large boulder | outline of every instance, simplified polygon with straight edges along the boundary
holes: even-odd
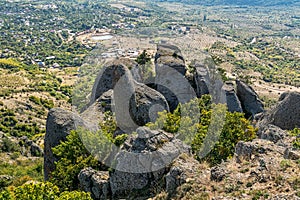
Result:
[[[157,51],[155,57],[156,71],[160,70],[160,67],[164,68],[163,67],[163,65],[165,65],[172,68],[176,70],[183,75],[185,75],[186,71],[185,62],[181,52],[179,48],[173,45],[161,44],[159,45],[157,45]]]
[[[174,136],[161,130],[151,130],[145,127],[141,127],[137,129],[137,135],[133,135],[126,141],[122,150],[117,155],[115,161],[115,170],[110,175],[110,184],[113,197],[121,197],[125,195],[129,192],[135,191],[148,190],[158,181],[162,180],[165,173],[167,173],[167,169],[174,159],[178,157],[182,153],[189,153],[190,149],[179,140],[174,138]]]
[[[94,130],[98,130],[99,128],[99,122],[103,120],[105,112],[114,110],[113,91],[114,90],[109,90],[105,92],[82,112],[83,113],[80,113],[81,118],[86,122],[90,124],[88,125]]]
[[[257,134],[260,139],[263,139],[271,141],[275,143],[276,143],[283,140],[284,138],[284,137],[288,136],[288,135],[287,131],[283,130],[280,128],[276,126],[271,124],[267,124],[259,128]]]
[[[241,104],[236,94],[233,83],[229,82],[226,82],[221,89],[225,91],[227,107],[229,112],[243,112]]]
[[[91,99],[91,103],[95,102],[98,98],[102,96],[102,94],[110,90],[115,88],[116,84],[121,86],[126,87],[126,91],[128,91],[131,95],[134,90],[133,81],[134,80],[130,71],[128,67],[123,62],[124,60],[117,59],[105,65],[101,70],[96,79],[93,87]]]
[[[91,103],[92,108],[88,108],[88,110],[97,110],[94,104],[100,101],[101,106],[105,103],[105,99],[109,105],[110,104],[111,109],[116,115],[117,126],[122,130],[129,133],[135,130],[139,126],[145,125],[146,123],[155,121],[157,117],[157,113],[165,110],[169,111],[168,103],[162,94],[141,83],[138,83],[133,77],[125,62],[125,65],[122,60],[115,60],[103,68],[96,79],[93,89]]]
[[[199,167],[199,162],[192,157],[187,154],[182,154],[179,156],[173,161],[169,171],[166,175],[165,177],[166,187],[166,192],[171,195],[175,192],[178,187],[186,183],[195,181],[197,178],[197,170]]]
[[[274,107],[268,112],[266,114],[264,118],[267,124],[268,123],[275,125],[281,128],[281,129],[285,129],[290,130],[300,126],[300,93],[298,92],[292,92],[288,93],[284,93],[279,99],[282,100]]]
[[[194,90],[189,83],[188,79],[185,78],[186,71],[185,62],[181,53],[178,47],[170,45],[157,45],[157,51],[155,57],[155,67],[156,75],[155,80],[156,88],[166,99],[169,105],[170,111],[172,111],[176,109],[179,103],[185,103],[189,101],[196,96]]]
[[[60,144],[62,142],[60,141],[65,141],[71,130],[75,130],[77,126],[81,126],[85,127],[86,126],[84,122],[80,117],[80,116],[73,113],[69,111],[64,110],[60,108],[54,108],[49,111],[46,124],[46,133],[44,141],[44,179],[48,181],[50,173],[55,169],[55,161],[57,161],[57,158],[53,155],[52,148]]]
[[[198,98],[205,94],[209,94],[209,90],[210,80],[209,71],[207,67],[207,66],[199,64],[195,64],[193,67],[195,68],[194,76],[194,80],[196,87],[196,94]]]
[[[169,107],[167,102],[163,95],[147,86],[146,85],[135,82],[135,92],[134,94],[130,100],[129,111],[131,115],[131,116],[137,125],[142,126],[149,122],[155,122],[155,121],[158,117],[158,112],[165,111],[163,110],[169,111]]]
[[[78,176],[80,187],[83,191],[92,193],[91,194],[92,198],[97,200],[100,199],[108,199],[110,195],[109,178],[109,172],[107,171],[97,171],[89,167],[82,170],[80,172]]]
[[[257,94],[252,88],[252,87],[243,82],[239,80],[236,80],[237,90],[237,95],[240,101],[244,112],[246,117],[250,117],[254,118],[255,115],[259,113],[264,112],[264,107],[262,102],[259,98]]]

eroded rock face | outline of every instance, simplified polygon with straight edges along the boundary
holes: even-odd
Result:
[[[176,70],[184,76],[186,72],[185,62],[181,52],[179,48],[175,46],[171,45],[163,44],[165,45],[160,44],[162,45],[157,45],[157,51],[155,56],[156,72],[156,73],[161,72],[163,72],[164,65],[165,65]]]
[[[257,134],[260,139],[263,139],[271,141],[275,143],[276,143],[281,140],[285,138],[284,137],[288,135],[287,131],[285,131],[274,125],[270,124],[269,124],[262,127],[258,130]]]
[[[205,94],[209,94],[209,88],[210,80],[209,71],[207,67],[203,65],[197,64],[193,67],[195,67],[194,77],[194,81],[196,86],[196,93],[198,98]]]
[[[127,66],[123,63],[123,60],[119,60],[117,59],[108,64],[102,68],[95,81],[93,88],[91,99],[91,103],[95,102],[98,98],[102,96],[102,94],[110,90],[115,88],[116,84],[121,85],[118,87],[122,87],[123,90],[126,86],[126,91],[128,91],[131,95],[134,90],[133,81],[134,80],[130,71]]]
[[[189,153],[190,149],[179,140],[174,139],[173,135],[160,130],[151,130],[145,127],[141,127],[137,129],[137,135],[129,138],[125,143],[123,148],[116,157],[116,162],[115,171],[111,173],[110,180],[110,184],[113,197],[118,197],[123,195],[129,191],[148,190],[157,180],[161,180],[167,169],[170,163],[182,153]]]
[[[267,123],[270,123],[275,125],[283,129],[285,129],[290,130],[300,126],[300,93],[298,92],[292,92],[288,93],[284,93],[280,98],[281,101],[272,109],[266,114],[266,116],[265,120],[267,120]]]
[[[247,160],[251,160],[258,156],[259,157],[262,155],[266,155],[273,152],[284,154],[285,147],[283,147],[273,143],[273,142],[266,140],[259,139],[255,139],[255,140],[248,142],[241,141],[237,143],[235,150],[237,160],[242,160],[240,159]]]
[[[102,69],[95,82],[93,90],[91,105],[87,110],[91,109],[100,98],[101,104],[106,103],[110,106],[111,110],[115,112],[118,127],[125,132],[133,132],[138,126],[142,126],[149,122],[155,121],[157,117],[157,113],[165,110],[169,111],[168,103],[162,94],[141,83],[138,83],[133,77],[126,64],[122,64],[123,60],[115,60]]]
[[[61,141],[65,141],[66,138],[69,134],[71,130],[75,130],[76,129],[76,125],[79,125],[85,127],[85,124],[81,118],[77,115],[69,111],[64,110],[59,108],[54,108],[49,111],[46,126],[46,133],[44,141],[44,176],[45,180],[49,180],[49,174],[55,169],[55,165],[54,162],[58,160],[53,156],[52,148],[60,144]]]
[[[185,62],[182,55],[180,51],[177,47],[170,45],[157,45],[157,52],[155,56],[155,67],[156,73],[155,82],[158,93],[159,92],[165,97],[169,105],[170,111],[174,111],[177,107],[179,103],[185,103],[192,99],[192,98],[196,97],[194,90],[189,83],[188,79],[185,78],[186,71]]]
[[[190,181],[194,181],[197,175],[197,168],[199,164],[199,162],[189,155],[187,154],[181,154],[180,156],[173,161],[170,170],[167,174],[165,178],[166,184],[166,190],[169,194],[173,194],[177,187],[178,187]]]
[[[243,112],[241,104],[236,94],[233,83],[227,82],[223,85],[222,90],[224,90],[225,91],[227,107],[229,112]]]
[[[160,112],[165,111],[163,110],[169,111],[169,107],[167,102],[163,95],[147,86],[143,84],[137,83],[135,81],[135,92],[131,99],[130,100],[129,110],[132,118],[135,122],[137,125],[142,126],[149,122],[155,122],[155,121],[158,117],[158,112]]]
[[[257,114],[263,112],[264,112],[264,108],[263,104],[259,98],[256,92],[249,86],[245,83],[241,81],[237,80],[236,82],[237,86],[237,95],[240,101],[244,112],[245,112],[247,118],[248,117],[252,117],[252,118]]]
[[[80,172],[78,176],[79,181],[81,189],[86,192],[90,192],[93,199],[99,200],[100,199],[108,199],[110,195],[109,178],[109,172],[105,171],[97,171],[89,167],[82,170]]]
[[[83,111],[80,115],[83,120],[85,120],[85,122],[89,123],[89,126],[94,130],[98,130],[99,128],[99,122],[103,120],[104,116],[104,112],[110,111],[114,110],[113,91],[114,90],[109,90],[105,92],[99,97],[99,98]]]

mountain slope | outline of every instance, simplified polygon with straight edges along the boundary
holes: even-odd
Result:
[[[208,5],[229,5],[248,6],[300,6],[300,4],[298,0],[286,0],[288,1],[282,0],[237,0],[215,0],[211,1],[207,0],[158,0],[156,1],[163,2],[176,2],[188,4]]]

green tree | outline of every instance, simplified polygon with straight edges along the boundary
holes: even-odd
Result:
[[[148,55],[146,50],[142,50],[144,51],[137,57],[136,62],[141,65],[144,65],[151,60],[150,56]]]

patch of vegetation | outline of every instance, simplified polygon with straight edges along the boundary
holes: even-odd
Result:
[[[42,158],[38,158],[40,159],[28,160],[24,160],[18,159],[12,163],[7,162],[3,163],[0,164],[0,175],[7,175],[12,177],[12,186],[19,186],[23,184],[28,181],[42,181],[43,179],[43,167]]]
[[[292,142],[293,146],[294,147],[298,149],[300,149],[300,128],[296,128],[292,130],[291,129],[290,134],[291,136],[295,136],[297,138]]]
[[[41,182],[37,183],[33,183],[25,184],[21,186],[15,188],[11,188],[8,190],[4,190],[0,192],[0,199],[11,200],[20,200],[18,199],[27,200],[67,200],[65,199],[72,200],[92,200],[92,199],[89,193],[78,191],[66,192],[60,193],[59,188],[51,183],[49,182]]]
[[[41,98],[34,96],[30,96],[29,99],[31,101],[38,105],[40,105],[48,109],[50,109],[54,107],[54,103],[53,100],[49,100]]]
[[[215,105],[211,103],[211,97],[208,95],[203,95],[200,99],[196,99],[185,105],[179,105],[177,109],[172,113],[162,112],[155,123],[149,123],[148,126],[153,129],[160,128],[171,133],[177,133],[179,138],[186,142],[191,144],[195,157],[200,161],[206,161],[213,165],[220,163],[224,160],[232,157],[234,153],[235,147],[238,141],[249,141],[255,138],[256,134],[256,130],[245,117],[243,113],[231,113],[227,111],[225,106],[221,105]],[[181,112],[186,113],[181,109],[194,110],[190,108],[196,106],[198,106],[198,110],[200,114],[196,120],[186,116],[181,116]]]
[[[67,137],[65,142],[62,142],[57,146],[52,149],[54,154],[59,160],[55,163],[56,169],[51,173],[50,177],[50,181],[59,187],[63,191],[70,191],[78,189],[79,181],[77,176],[81,170],[87,167],[92,167],[98,170],[99,166],[98,161],[87,151],[80,138],[76,131],[71,131]]]

